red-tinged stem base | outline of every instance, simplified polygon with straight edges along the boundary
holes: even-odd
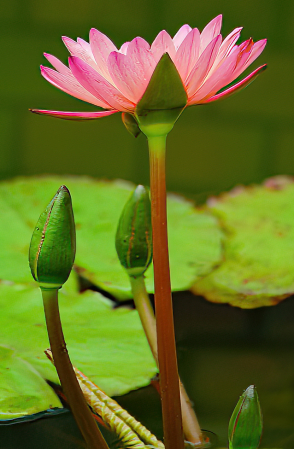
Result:
[[[55,365],[62,387],[66,396],[72,412],[89,449],[109,449],[87,405],[82,392],[80,388],[69,357],[64,339],[60,318],[58,303],[58,289],[52,290],[42,290],[43,301],[48,334]]]
[[[178,371],[177,364],[175,341],[172,303],[169,264],[167,229],[166,196],[165,165],[165,155],[166,135],[148,137],[150,160],[150,178],[153,242],[154,283],[155,285],[155,306],[158,352],[162,408],[163,418],[164,442],[166,449],[184,449],[184,444]]]

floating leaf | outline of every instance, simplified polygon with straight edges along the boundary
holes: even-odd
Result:
[[[65,289],[60,292],[60,310],[66,342],[73,363],[109,395],[123,394],[133,389],[149,384],[150,380],[157,370],[154,362],[136,310],[131,310],[125,307],[113,309],[113,303],[98,293],[88,291],[82,294],[69,292]],[[54,367],[47,359],[43,352],[49,346],[40,289],[33,287],[19,284],[11,285],[0,283],[0,340],[2,344],[15,350],[16,355],[29,362],[43,377],[58,383],[58,378]],[[0,377],[0,391],[4,387]]]
[[[0,346],[0,420],[7,420],[17,418],[21,416],[35,414],[47,409],[61,406],[60,402],[50,386],[45,381],[37,371],[26,361],[17,356],[13,350],[6,347]]]
[[[224,246],[224,259],[222,264],[207,276],[194,284],[192,291],[197,294],[204,295],[209,301],[226,303],[243,308],[253,308],[274,305],[294,293],[294,279],[293,275],[294,267],[294,186],[293,179],[288,177],[276,177],[268,180],[261,186],[237,187],[230,192],[209,200],[207,207],[220,221],[227,236]]]
[[[118,221],[123,207],[134,185],[124,182],[104,182],[85,177],[60,177],[19,178],[11,181],[0,183],[0,208],[1,212],[0,231],[0,278],[16,282],[31,282],[32,280],[28,264],[28,247],[37,218],[59,186],[64,183],[71,192],[77,231],[77,240],[76,267],[79,273],[102,289],[109,292],[119,299],[131,298],[131,292],[128,277],[120,265],[115,250],[115,237]],[[222,233],[218,227],[217,220],[209,214],[195,209],[192,203],[178,196],[170,196],[168,203],[169,234],[172,287],[174,291],[187,290],[196,279],[210,272],[220,262]],[[146,274],[147,290],[153,292],[153,270],[149,268]]]

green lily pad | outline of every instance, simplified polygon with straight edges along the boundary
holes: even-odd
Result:
[[[66,342],[72,362],[76,366],[89,377],[106,392],[110,395],[123,394],[131,390],[148,384],[157,370],[139,319],[137,311],[124,307],[113,309],[113,303],[98,293],[87,291],[81,294],[64,289],[60,290],[60,312]],[[42,377],[55,382],[59,382],[54,366],[49,362],[44,354],[44,350],[49,347],[44,315],[41,293],[38,288],[20,284],[11,285],[3,282],[0,285],[0,302],[1,306],[0,323],[0,338],[1,344],[14,350],[16,355],[21,357],[32,365]],[[0,377],[0,391],[4,387]]]
[[[121,211],[134,185],[121,181],[111,182],[99,181],[85,177],[60,177],[21,178],[0,183],[0,208],[1,212],[0,231],[0,279],[24,283],[33,281],[28,264],[28,247],[34,227],[39,216],[61,184],[65,184],[71,191],[77,231],[77,251],[75,264],[77,272],[102,289],[109,292],[119,299],[132,298],[128,277],[118,261],[115,248],[115,233]],[[223,236],[216,219],[209,214],[195,209],[192,203],[178,196],[171,196],[168,201],[170,256],[172,287],[174,291],[187,290],[200,277],[210,272],[221,260],[222,249],[221,244]],[[153,293],[153,274],[151,268],[146,273],[147,290]]]
[[[217,198],[213,198],[208,201],[207,209],[219,219],[227,237],[224,244],[224,259],[222,264],[215,270],[193,285],[192,292],[202,295],[212,302],[226,303],[243,308],[253,308],[274,305],[294,293],[294,219],[294,186],[293,179],[288,177],[277,177],[267,180],[262,186],[239,187]]]
[[[4,420],[13,419],[21,416],[34,414],[50,408],[61,407],[61,403],[53,391],[37,371],[26,361],[17,356],[14,351],[6,347],[0,346],[0,420]]]

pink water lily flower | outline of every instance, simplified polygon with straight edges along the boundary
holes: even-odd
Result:
[[[187,106],[209,103],[228,96],[249,84],[266,66],[259,67],[238,83],[219,93],[219,91],[237,79],[262,52],[266,44],[266,38],[255,43],[251,38],[236,46],[242,28],[236,28],[223,40],[220,33],[223,16],[219,15],[210,22],[201,33],[197,28],[192,28],[188,25],[183,25],[173,38],[164,30],[160,32],[150,46],[143,38],[137,37],[130,42],[125,42],[119,50],[108,37],[96,29],[91,29],[89,43],[79,37],[76,41],[64,36],[63,41],[70,53],[69,68],[54,56],[45,53],[46,58],[55,69],[41,66],[41,72],[44,78],[52,84],[70,95],[104,109],[96,112],[64,112],[33,109],[34,112],[66,119],[93,119],[107,116],[120,111],[134,114],[136,106],[143,95],[154,71],[163,54],[168,53],[180,76],[188,98]]]

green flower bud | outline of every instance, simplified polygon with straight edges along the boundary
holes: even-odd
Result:
[[[53,198],[39,218],[32,236],[29,252],[29,262],[32,274],[35,279],[43,289],[53,289],[60,288],[67,279],[71,271],[74,262],[76,245],[75,234],[75,226],[70,193],[66,186],[61,186]]]
[[[262,418],[262,414],[257,393],[254,385],[250,385],[245,391],[240,398],[234,410],[229,423],[229,429],[228,433],[229,441],[229,449],[257,449],[259,446],[263,427]]]
[[[152,238],[151,215],[151,207],[149,193],[144,186],[139,185],[131,195],[124,207],[119,222],[116,235],[116,250],[121,264],[127,271],[130,276],[136,277],[141,275],[147,270],[152,258]]]
[[[141,131],[136,120],[133,115],[124,112],[123,114],[122,112],[122,120],[128,132],[134,136],[135,138],[139,136],[141,132]]]

